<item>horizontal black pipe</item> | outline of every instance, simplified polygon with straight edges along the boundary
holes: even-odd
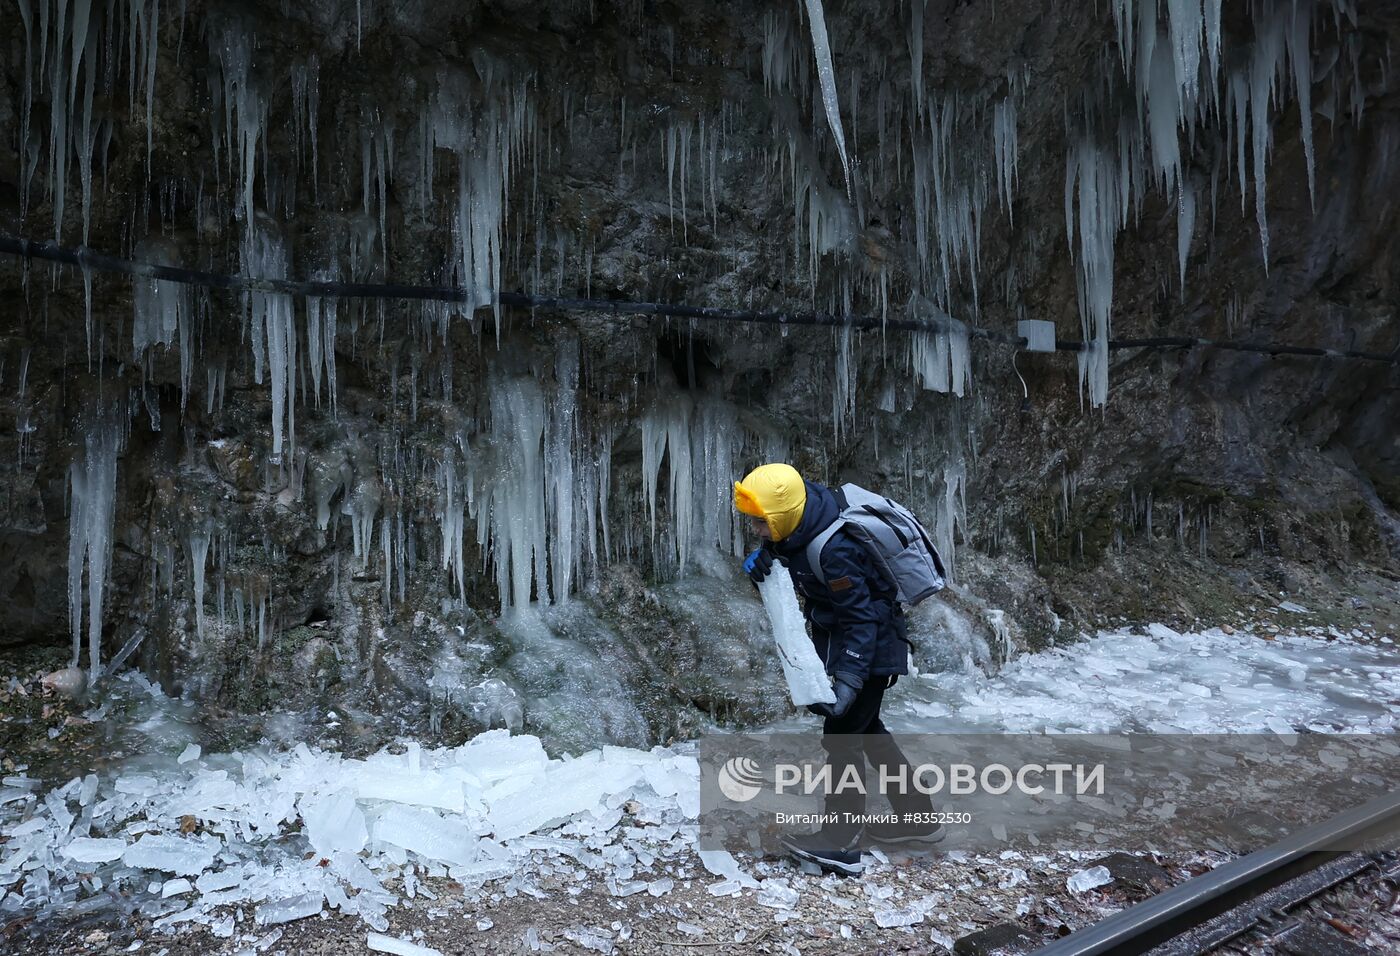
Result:
[[[110,272],[217,289],[338,298],[396,299],[453,302],[468,302],[471,290],[453,287],[311,281],[244,277],[138,262],[97,253],[85,247],[71,248],[0,235],[0,253],[76,266],[87,271]],[[762,312],[676,304],[543,296],[516,292],[502,292],[496,297],[500,304],[523,308],[542,308],[621,315],[649,315],[733,322],[803,326],[824,326],[935,332],[952,328],[945,322],[840,315],[816,312]],[[1024,338],[968,327],[968,337],[1024,347]]]
[[[97,253],[85,247],[72,248],[0,234],[0,253],[76,266],[86,271],[110,272],[217,289],[322,297],[464,302],[470,299],[470,290],[455,287],[310,281],[245,277],[139,262]],[[948,323],[812,312],[755,311],[677,304],[544,296],[519,292],[498,293],[497,302],[512,307],[621,315],[655,316],[787,326],[818,326],[926,332],[946,331],[952,328]],[[1400,364],[1400,348],[1391,354],[1181,337],[1109,340],[1108,349],[1147,348],[1210,348],[1267,354],[1341,358]],[[965,328],[969,338],[1025,348],[1025,338],[970,326]],[[1058,340],[1056,351],[1084,352],[1083,342]]]

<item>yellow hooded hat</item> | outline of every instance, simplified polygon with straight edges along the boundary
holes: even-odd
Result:
[[[805,484],[799,473],[791,465],[780,463],[760,465],[734,486],[734,501],[736,509],[744,514],[764,519],[767,523],[774,541],[780,541],[792,534],[800,522],[804,512],[806,497]]]

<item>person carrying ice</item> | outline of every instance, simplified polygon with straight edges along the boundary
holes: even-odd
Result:
[[[789,568],[816,651],[834,682],[835,702],[811,704],[807,709],[823,717],[823,743],[833,782],[841,780],[849,767],[863,775],[866,762],[913,780],[913,769],[879,716],[884,694],[908,668],[908,636],[902,603],[917,603],[944,586],[943,566],[925,530],[904,507],[852,484],[835,489],[804,479],[790,464],[774,463],[758,467],[734,485],[734,502],[763,543],[744,560],[744,568],[756,586],[768,576],[775,559]],[[931,801],[924,793],[888,794],[899,823],[861,825],[866,795],[848,789],[827,796],[826,812],[839,820],[812,834],[783,835],[781,842],[795,856],[839,873],[856,874],[863,871],[860,852],[861,839],[881,843],[941,840],[942,827],[930,821]]]

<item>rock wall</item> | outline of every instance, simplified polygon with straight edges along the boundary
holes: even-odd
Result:
[[[7,259],[0,263],[2,414],[17,424],[0,435],[0,643],[128,654],[167,686],[233,712],[314,705],[459,729],[524,722],[562,746],[668,739],[706,722],[774,716],[774,665],[732,557],[745,549],[728,505],[729,480],[764,458],[784,456],[815,477],[881,486],[915,505],[956,560],[959,594],[923,617],[925,664],[997,656],[1117,616],[1207,618],[1297,595],[1345,615],[1392,613],[1400,538],[1400,375],[1392,364],[1201,349],[1108,349],[1108,337],[1192,336],[1382,352],[1395,349],[1397,124],[1388,49],[1400,25],[1390,11],[1333,4],[1011,6],[980,2],[826,3],[835,107],[827,101],[805,7],[795,3],[186,4],[182,9],[24,0],[0,28],[0,232],[229,275],[467,287],[467,302],[297,297],[188,287]],[[781,327],[495,307],[496,290],[922,320],[938,331]],[[966,336],[964,325],[1012,334],[1019,319],[1046,319],[1086,353],[1033,354]],[[111,568],[93,597],[91,567]]]

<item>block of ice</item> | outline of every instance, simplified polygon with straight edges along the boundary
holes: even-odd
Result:
[[[786,880],[770,878],[762,882],[756,901],[761,905],[781,909],[790,909],[796,906],[800,898],[799,892],[787,884]]]
[[[457,752],[459,763],[486,786],[511,777],[529,777],[532,771],[545,769],[549,760],[539,739],[530,735],[511,736],[509,730],[497,729],[476,736]]]
[[[73,840],[63,849],[63,855],[79,863],[105,863],[121,858],[127,847],[125,840],[117,839],[104,839],[80,837]]]
[[[593,752],[571,760],[552,764],[546,772],[542,784],[491,805],[487,824],[498,840],[512,839],[564,822],[576,814],[600,807],[606,796],[627,791],[639,782],[642,770],[630,761],[605,761],[600,753]]]
[[[1067,889],[1072,893],[1079,894],[1114,881],[1110,871],[1104,866],[1096,866],[1078,871],[1070,876],[1066,882]]]
[[[400,770],[395,772],[371,763],[364,767],[357,782],[358,797],[365,800],[380,800],[394,803],[436,808],[461,813],[465,808],[462,780],[431,772],[414,774]]]
[[[394,954],[398,956],[443,956],[439,950],[405,940],[398,939],[377,933],[372,932],[368,934],[366,945],[370,951]]]
[[[615,945],[611,934],[601,929],[579,926],[564,930],[563,936],[583,949],[610,955],[615,951]]]
[[[201,745],[190,743],[182,752],[177,759],[177,763],[182,765],[199,759],[202,752]]]
[[[162,898],[166,898],[190,892],[194,887],[189,880],[183,877],[179,877],[165,882],[161,888],[161,894]]]
[[[126,848],[121,857],[123,863],[134,868],[158,870],[184,875],[198,875],[212,864],[215,854],[208,844],[173,836],[146,834],[135,843]]]
[[[429,810],[391,805],[380,814],[374,832],[376,841],[389,844],[420,855],[427,859],[463,866],[474,862],[479,858],[478,837],[459,820],[445,819]]]
[[[263,926],[281,924],[317,915],[321,912],[323,903],[323,894],[318,890],[295,897],[267,902],[257,907],[255,914],[256,921]]]
[[[298,805],[309,842],[314,850],[323,857],[329,858],[338,852],[359,853],[368,841],[368,832],[363,814],[352,795],[344,790],[329,794],[309,793],[303,795]]]
[[[241,867],[232,867],[218,872],[207,872],[198,877],[194,885],[202,894],[206,894],[229,889],[240,884],[243,878],[243,873]]]
[[[823,665],[806,630],[805,620],[798,605],[794,588],[787,567],[775,562],[772,570],[759,586],[760,595],[770,620],[780,660],[792,702],[798,706],[821,702],[830,703],[836,699]]]
[[[876,909],[874,916],[877,925],[882,928],[894,928],[914,925],[922,922],[925,915],[923,911],[916,906],[902,908],[884,907]]]
[[[728,851],[720,850],[702,850],[698,852],[702,863],[710,873],[738,883],[742,886],[753,888],[759,885],[758,881],[741,870],[737,861]]]
[[[157,781],[153,776],[141,774],[120,775],[116,780],[114,785],[117,792],[122,794],[144,796],[156,793],[159,788]]]

